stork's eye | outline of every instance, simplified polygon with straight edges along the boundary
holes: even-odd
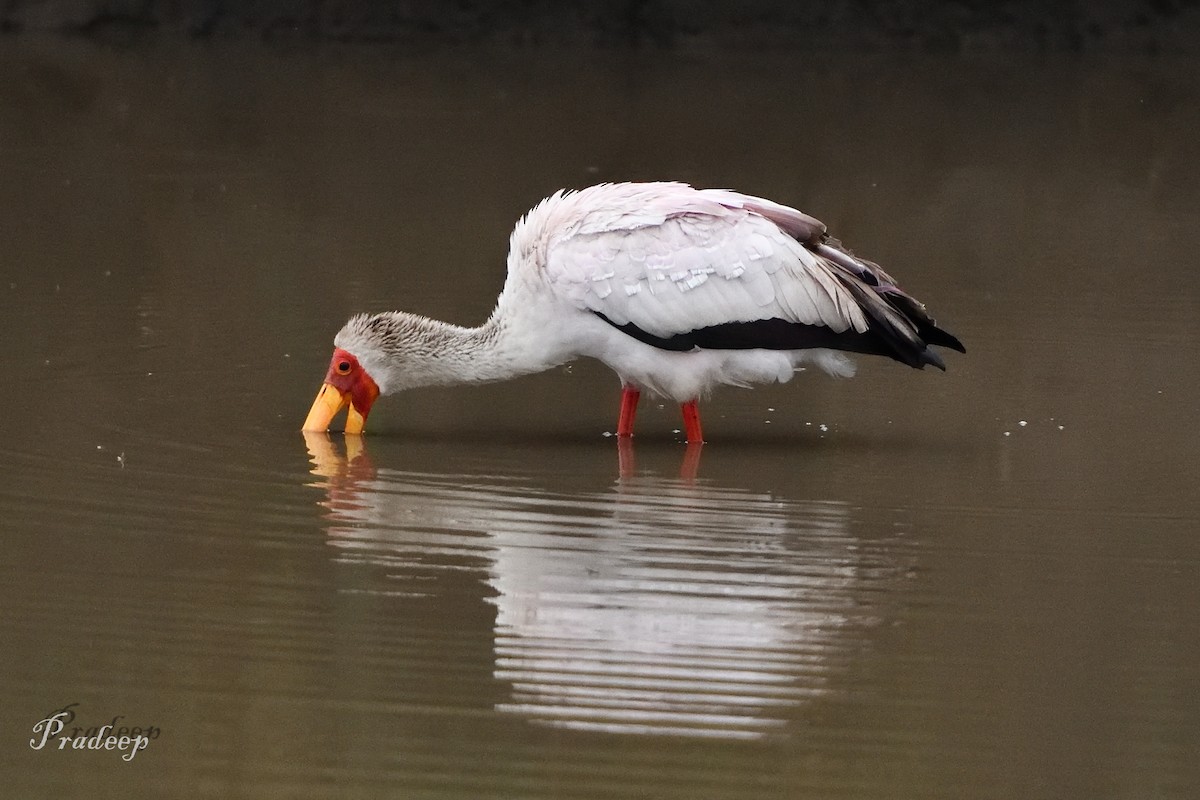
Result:
[[[340,375],[347,375],[351,370],[351,364],[347,361],[344,360],[337,363],[336,368],[336,372]]]

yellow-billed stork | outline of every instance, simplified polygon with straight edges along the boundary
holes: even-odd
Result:
[[[338,410],[349,405],[345,432],[360,434],[376,397],[418,387],[495,381],[542,371],[584,356],[601,360],[618,374],[623,384],[617,435],[630,437],[641,390],[681,403],[687,442],[703,442],[697,400],[716,386],[788,381],[800,365],[812,364],[835,376],[850,377],[855,367],[845,352],[887,356],[915,368],[945,366],[931,344],[966,352],[958,339],[936,325],[922,304],[901,290],[878,265],[849,254],[818,220],[786,205],[726,190],[699,190],[678,182],[601,184],[578,191],[560,191],[540,202],[518,222],[510,238],[506,281],[492,315],[479,327],[461,327],[404,311],[353,316],[334,338],[335,350],[323,385],[304,423],[304,431],[325,430]]]

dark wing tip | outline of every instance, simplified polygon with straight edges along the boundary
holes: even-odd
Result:
[[[946,371],[946,366],[943,360],[937,353],[926,347],[919,355],[922,366],[926,364],[931,365],[944,372]]]
[[[932,319],[927,322],[919,321],[917,325],[919,333],[927,344],[945,347],[962,353],[966,353],[965,347],[957,337],[938,327]]]

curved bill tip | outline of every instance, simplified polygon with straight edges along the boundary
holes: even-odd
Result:
[[[344,407],[350,404],[350,397],[329,383],[324,383],[321,387],[300,430],[307,432],[322,432],[327,430],[334,416]],[[347,420],[346,432],[361,433],[363,421],[360,414],[352,416],[359,416],[358,429],[351,432],[351,418]]]

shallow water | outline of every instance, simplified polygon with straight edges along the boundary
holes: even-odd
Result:
[[[1193,418],[1200,381],[1200,280],[1195,269],[1200,74],[1192,62],[796,56],[395,54],[368,48],[283,51],[234,46],[122,51],[18,39],[0,49],[0,367],[8,377],[0,445],[2,669],[8,734],[0,765],[12,796],[71,793],[179,796],[500,797],[1192,797],[1200,788],[1200,438]],[[866,359],[852,382],[802,374],[790,386],[718,393],[707,405],[702,450],[679,444],[677,410],[644,404],[634,448],[621,453],[613,438],[618,384],[601,366],[585,363],[497,386],[424,391],[379,402],[364,442],[297,433],[327,363],[331,336],[350,312],[402,307],[468,324],[484,318],[502,281],[507,232],[521,211],[560,185],[666,177],[759,193],[812,211],[857,251],[884,264],[968,345],[944,375]],[[32,724],[70,703],[81,728],[112,721],[159,731],[130,763],[111,752],[31,750]]]

